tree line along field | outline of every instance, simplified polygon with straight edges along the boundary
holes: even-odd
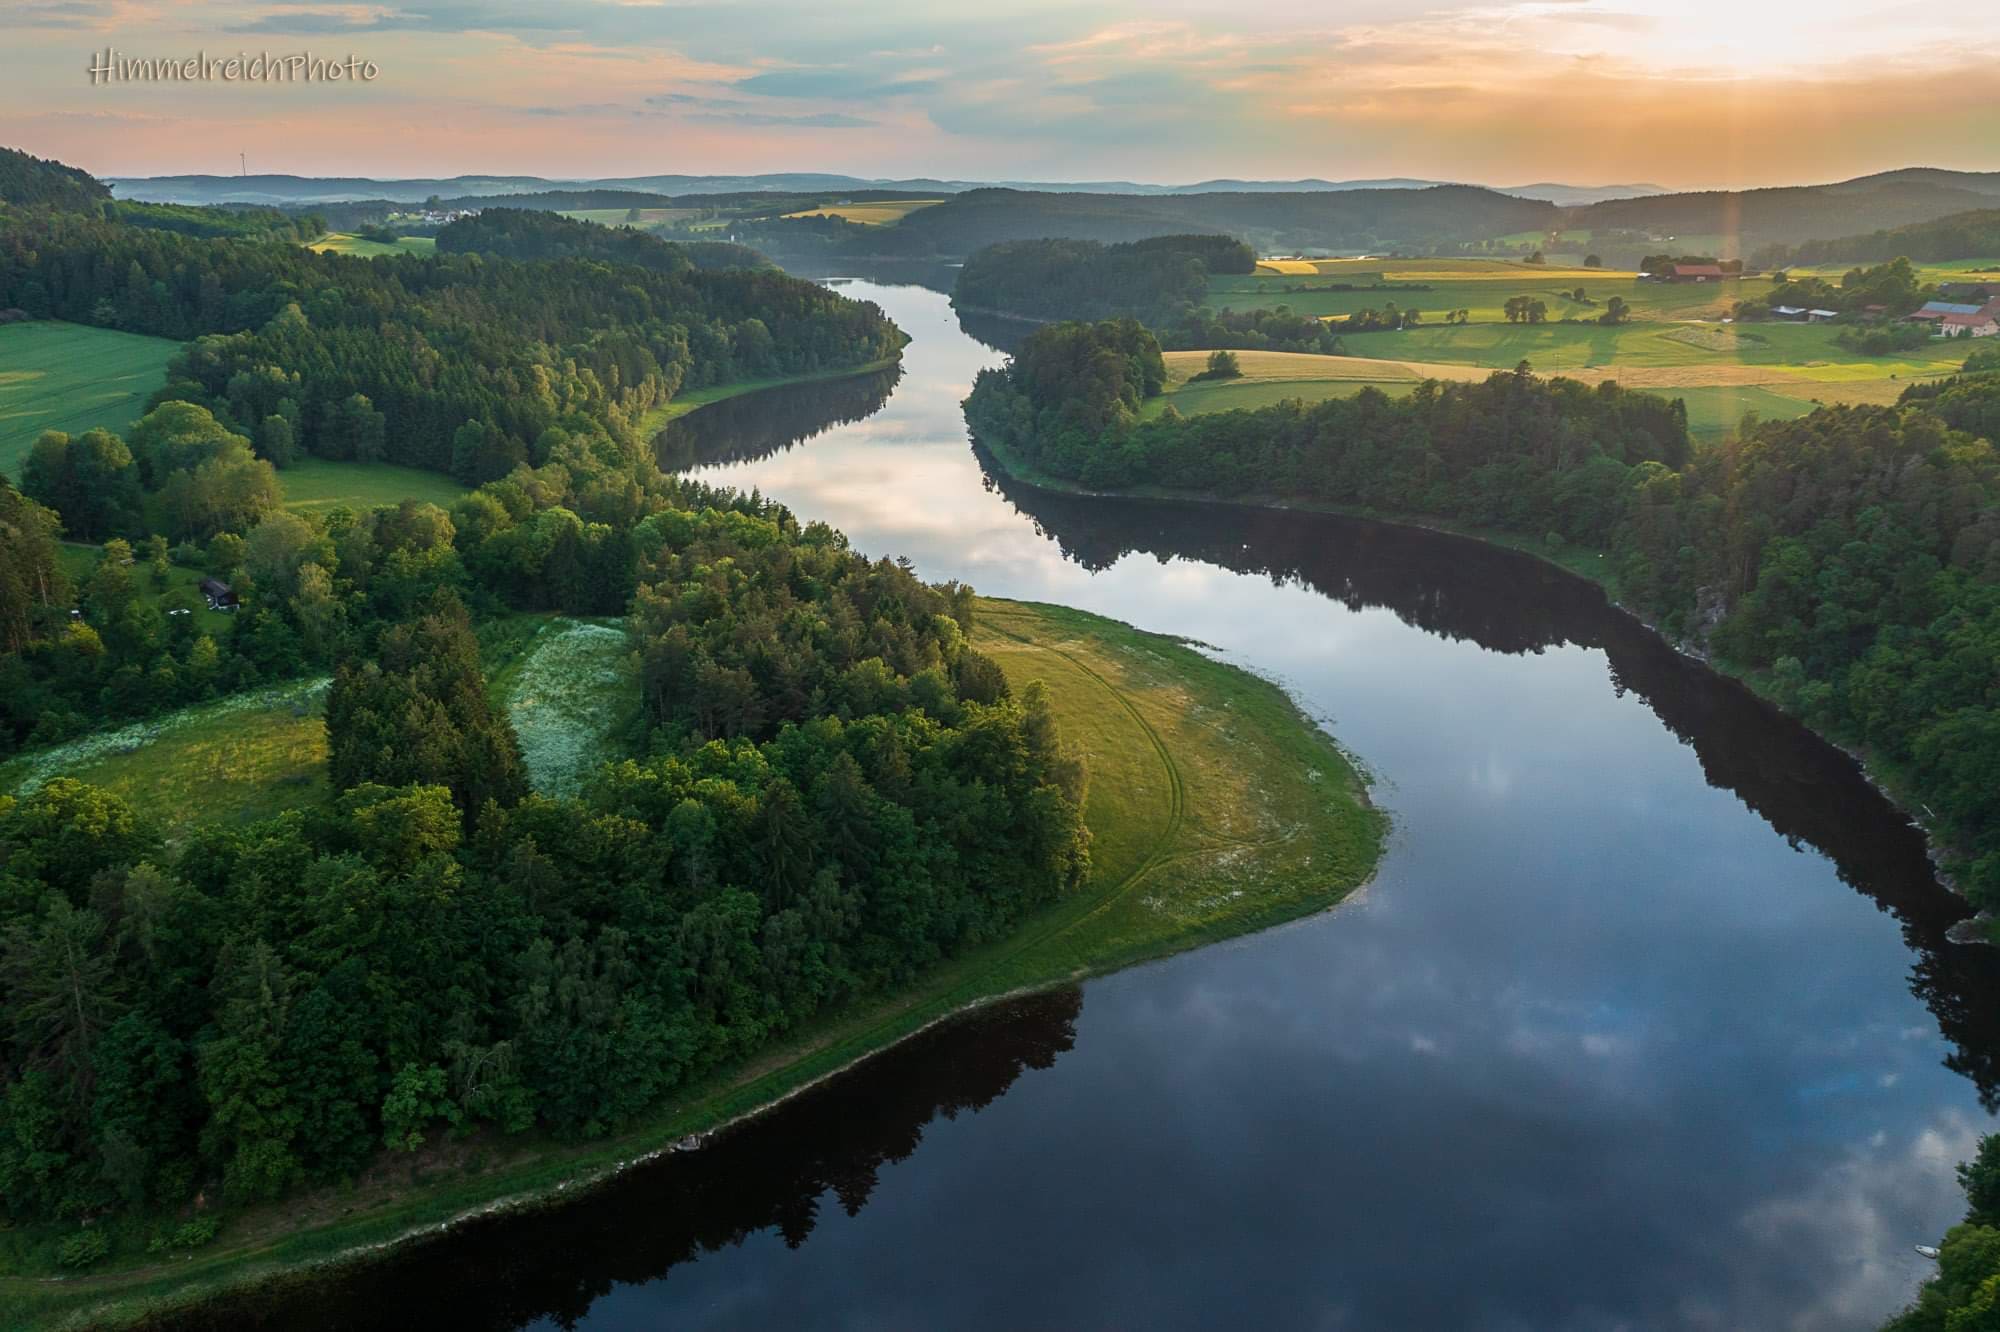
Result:
[[[78,434],[98,426],[122,433],[141,413],[146,399],[165,382],[166,363],[180,346],[171,340],[51,321],[30,321],[0,327],[0,472],[18,481],[20,467],[36,439],[46,429]]]

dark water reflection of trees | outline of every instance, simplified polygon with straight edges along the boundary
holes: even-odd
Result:
[[[856,1069],[718,1136],[701,1151],[662,1157],[556,1209],[481,1219],[434,1241],[411,1245],[336,1276],[283,1281],[195,1313],[152,1324],[162,1329],[512,1328],[544,1317],[570,1325],[616,1284],[650,1281],[682,1263],[772,1229],[794,1248],[811,1234],[823,1204],[856,1213],[868,1203],[880,1169],[912,1155],[932,1122],[983,1110],[1029,1069],[1046,1069],[1074,1045],[1082,991],[1065,987],[977,1010],[882,1053]]]

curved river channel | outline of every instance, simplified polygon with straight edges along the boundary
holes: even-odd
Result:
[[[1057,496],[990,477],[968,442],[959,405],[975,372],[1002,356],[966,334],[935,291],[855,282],[913,336],[900,372],[757,395],[705,408],[661,440],[664,458],[716,483],[753,487],[845,532],[864,553],[908,555],[926,579],[963,579],[985,593],[1065,603],[1194,640],[1282,682],[1370,768],[1396,829],[1376,882],[1341,908],[1294,925],[982,1012],[930,1032],[694,1153],[660,1160],[563,1209],[482,1222],[343,1278],[335,1288],[230,1313],[274,1326],[769,1327],[1868,1328],[1909,1299],[1928,1266],[1910,1246],[1935,1240],[1963,1211],[1952,1170],[1985,1131],[2000,1073],[2000,953],[1944,940],[1966,907],[1936,883],[1919,837],[1841,754],[1664,645],[1582,583],[1529,559],[1444,535],[1333,517]]]

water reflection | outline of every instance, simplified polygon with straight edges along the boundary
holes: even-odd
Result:
[[[1082,992],[1068,987],[1002,1003],[939,1026],[715,1139],[701,1152],[671,1155],[633,1171],[559,1209],[480,1220],[434,1242],[411,1247],[334,1280],[280,1285],[230,1305],[154,1325],[178,1329],[264,1327],[302,1330],[386,1326],[421,1328],[513,1328],[542,1318],[569,1327],[618,1285],[655,1280],[677,1265],[769,1232],[794,1249],[811,1235],[825,1207],[852,1217],[867,1204],[884,1166],[909,1158],[934,1122],[981,1112],[1029,1070],[1047,1069],[1074,1044]]]
[[[692,467],[756,461],[805,443],[830,430],[866,419],[882,408],[902,377],[902,367],[898,364],[877,372],[833,380],[774,387],[709,404],[693,415],[674,421],[654,439],[656,457],[662,469],[675,473]]]

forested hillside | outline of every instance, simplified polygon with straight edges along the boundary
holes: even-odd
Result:
[[[951,298],[958,307],[1049,319],[1130,316],[1157,322],[1176,317],[1205,300],[1209,274],[1247,274],[1255,270],[1255,251],[1229,236],[1165,236],[1107,246],[1093,241],[1048,239],[1005,242],[976,251],[960,270]]]
[[[717,242],[688,246],[665,241],[647,232],[629,228],[614,228],[566,218],[556,213],[509,208],[488,208],[476,215],[454,221],[437,232],[437,248],[441,254],[478,253],[523,260],[587,259],[631,265],[674,275],[700,269],[771,267],[769,261],[749,247]]]
[[[898,351],[902,337],[876,307],[847,300],[824,287],[769,271],[657,272],[578,259],[530,263],[455,255],[369,264],[279,245],[239,245],[117,225],[88,215],[36,211],[0,224],[0,303],[45,316],[194,340],[175,364],[166,396],[207,405],[281,464],[299,450],[331,459],[384,460],[449,472],[470,483],[499,477],[521,460],[540,464],[551,452],[549,433],[565,416],[581,414],[623,447],[637,449],[630,422],[680,391],[740,378],[812,372],[882,360]]]
[[[1773,267],[1789,264],[1814,264],[1835,261],[1880,261],[1900,257],[1929,262],[2000,256],[2000,208],[1987,207],[1952,214],[1932,220],[1855,235],[1767,247],[1756,256],[1759,263]]]
[[[2000,592],[2000,456],[1984,432],[2000,414],[2000,367],[1984,352],[1955,380],[1909,393],[1902,407],[1827,407],[1795,421],[1754,424],[1716,449],[1691,450],[1680,404],[1618,388],[1533,377],[1526,367],[1473,384],[1426,383],[1398,401],[1369,388],[1351,399],[1142,420],[1138,409],[1164,380],[1155,339],[1130,321],[1045,328],[1028,337],[1008,369],[982,371],[966,409],[977,435],[1014,466],[1098,488],[1148,487],[1201,495],[1358,505],[1385,512],[1434,515],[1605,551],[1627,604],[1733,666],[1756,674],[1782,703],[1825,732],[1868,747],[1934,815],[1966,890],[1980,906],[2000,907]]]

